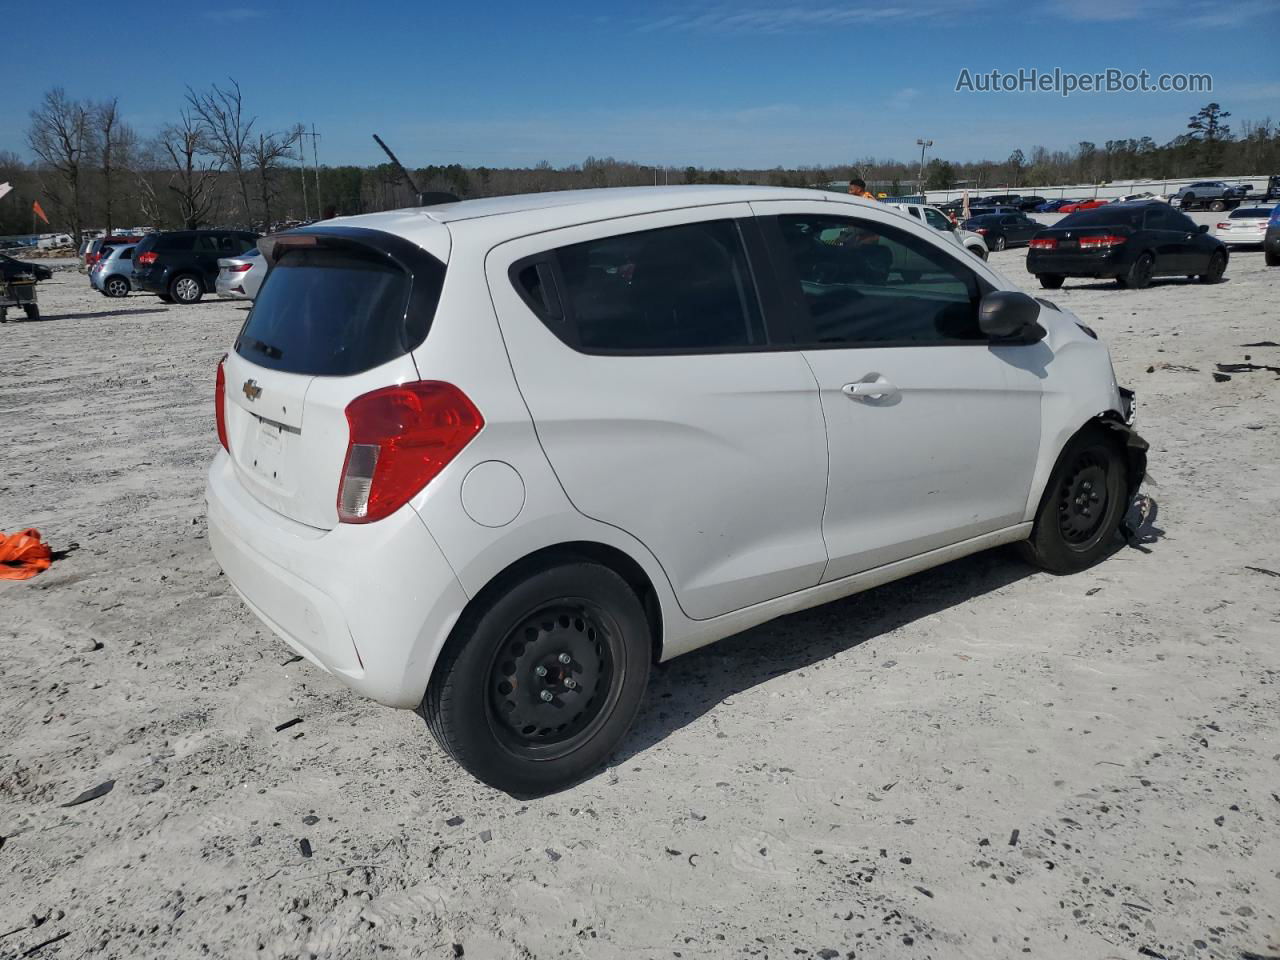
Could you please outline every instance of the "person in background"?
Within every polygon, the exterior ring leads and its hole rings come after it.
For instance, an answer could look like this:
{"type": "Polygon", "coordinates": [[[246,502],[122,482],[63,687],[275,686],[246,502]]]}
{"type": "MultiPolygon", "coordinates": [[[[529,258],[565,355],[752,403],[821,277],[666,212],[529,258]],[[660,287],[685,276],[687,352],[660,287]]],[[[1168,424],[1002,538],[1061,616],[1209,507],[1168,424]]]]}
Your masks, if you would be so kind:
{"type": "Polygon", "coordinates": [[[848,188],[849,195],[861,197],[874,200],[875,196],[871,193],[867,191],[865,181],[860,178],[855,178],[850,180],[848,188]]]}

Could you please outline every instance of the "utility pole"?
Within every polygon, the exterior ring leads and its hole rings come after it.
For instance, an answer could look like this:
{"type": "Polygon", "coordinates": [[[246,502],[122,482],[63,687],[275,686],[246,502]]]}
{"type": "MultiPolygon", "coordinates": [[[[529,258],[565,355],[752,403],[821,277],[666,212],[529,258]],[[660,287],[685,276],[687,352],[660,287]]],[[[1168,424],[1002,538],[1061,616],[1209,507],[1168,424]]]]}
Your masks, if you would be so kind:
{"type": "Polygon", "coordinates": [[[300,155],[300,172],[301,178],[302,196],[304,207],[304,221],[309,220],[309,209],[307,201],[307,179],[305,167],[305,150],[303,142],[304,131],[300,123],[299,125],[299,132],[298,143],[300,155]]]}
{"type": "MultiPolygon", "coordinates": [[[[317,142],[321,135],[316,132],[314,124],[313,124],[310,132],[302,131],[301,137],[309,137],[311,139],[313,148],[313,160],[315,172],[315,190],[317,210],[319,216],[323,216],[324,209],[322,204],[321,195],[320,172],[318,161],[318,153],[317,142]]],[[[305,149],[303,153],[305,158],[305,149]]]]}
{"type": "Polygon", "coordinates": [[[921,148],[921,155],[919,171],[918,194],[923,196],[924,192],[924,174],[925,152],[927,148],[933,145],[933,140],[920,138],[916,142],[921,148]]]}

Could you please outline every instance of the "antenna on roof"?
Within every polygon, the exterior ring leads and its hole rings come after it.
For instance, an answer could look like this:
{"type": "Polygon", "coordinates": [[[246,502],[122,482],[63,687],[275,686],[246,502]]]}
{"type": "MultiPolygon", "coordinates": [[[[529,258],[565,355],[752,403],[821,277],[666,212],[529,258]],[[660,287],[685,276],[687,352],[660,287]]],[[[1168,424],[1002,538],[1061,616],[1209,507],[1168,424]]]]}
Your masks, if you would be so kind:
{"type": "MultiPolygon", "coordinates": [[[[408,171],[382,139],[375,133],[372,137],[389,158],[392,163],[398,170],[413,192],[418,198],[420,204],[422,204],[424,195],[408,171]]],[[[435,203],[442,202],[436,199],[435,203]]],[[[431,193],[424,196],[432,196],[431,193]]]]}

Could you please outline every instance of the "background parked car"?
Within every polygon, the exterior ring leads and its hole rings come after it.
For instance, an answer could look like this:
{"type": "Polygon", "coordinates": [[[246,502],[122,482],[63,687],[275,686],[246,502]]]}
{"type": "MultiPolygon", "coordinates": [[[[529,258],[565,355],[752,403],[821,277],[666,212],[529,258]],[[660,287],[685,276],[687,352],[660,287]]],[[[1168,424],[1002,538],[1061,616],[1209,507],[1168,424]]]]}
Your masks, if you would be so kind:
{"type": "Polygon", "coordinates": [[[1221,280],[1229,259],[1226,245],[1208,234],[1208,225],[1198,227],[1188,216],[1163,203],[1147,202],[1135,204],[1112,204],[1072,215],[1036,235],[1031,242],[1026,266],[1046,289],[1060,289],[1066,277],[1115,278],[1121,286],[1139,289],[1146,287],[1155,276],[1188,276],[1209,283],[1221,280]]]}
{"type": "Polygon", "coordinates": [[[984,260],[988,258],[989,248],[983,236],[960,228],[954,223],[937,207],[923,204],[899,203],[897,207],[931,227],[946,234],[951,240],[961,246],[980,259],[984,260]]]}
{"type": "Polygon", "coordinates": [[[1109,201],[1098,198],[1091,198],[1093,199],[1080,200],[1065,204],[1059,207],[1057,212],[1065,214],[1078,212],[1092,209],[1106,205],[1109,201]]]}
{"type": "Polygon", "coordinates": [[[239,256],[219,259],[217,262],[219,270],[215,285],[218,296],[231,299],[255,299],[267,271],[267,263],[256,247],[239,256]]]}
{"type": "Polygon", "coordinates": [[[1266,266],[1280,266],[1280,206],[1277,206],[1272,212],[1264,238],[1264,252],[1266,266]]]}
{"type": "Polygon", "coordinates": [[[1272,213],[1272,207],[1239,207],[1231,212],[1226,220],[1217,223],[1214,233],[1215,237],[1228,245],[1262,245],[1272,213]]]}
{"type": "Polygon", "coordinates": [[[90,269],[98,262],[111,247],[135,244],[141,240],[141,236],[115,236],[107,237],[103,236],[92,239],[85,250],[84,255],[85,266],[90,269]]]}
{"type": "Polygon", "coordinates": [[[1018,211],[1007,213],[986,213],[974,216],[962,224],[963,228],[981,235],[991,251],[1000,251],[1012,246],[1025,245],[1043,228],[1043,224],[1018,211]]]}
{"type": "Polygon", "coordinates": [[[1037,210],[1041,204],[1045,203],[1045,197],[1032,195],[1020,197],[1015,205],[1020,210],[1024,212],[1031,212],[1037,210]]]}
{"type": "Polygon", "coordinates": [[[132,286],[135,290],[156,293],[165,302],[194,303],[215,290],[219,259],[244,254],[255,246],[260,235],[246,231],[213,229],[168,232],[148,235],[136,245],[133,256],[132,286]]]}
{"type": "Polygon", "coordinates": [[[1239,204],[1247,196],[1248,188],[1231,186],[1221,181],[1201,181],[1182,188],[1176,193],[1176,202],[1181,209],[1207,208],[1212,211],[1217,212],[1239,204]]]}
{"type": "Polygon", "coordinates": [[[1036,207],[1036,212],[1046,213],[1047,212],[1057,212],[1064,206],[1080,202],[1074,199],[1061,198],[1047,201],[1036,207]]]}
{"type": "Polygon", "coordinates": [[[132,255],[136,245],[114,245],[108,246],[89,271],[89,278],[92,286],[104,295],[113,298],[119,298],[127,296],[131,290],[132,255]]]}

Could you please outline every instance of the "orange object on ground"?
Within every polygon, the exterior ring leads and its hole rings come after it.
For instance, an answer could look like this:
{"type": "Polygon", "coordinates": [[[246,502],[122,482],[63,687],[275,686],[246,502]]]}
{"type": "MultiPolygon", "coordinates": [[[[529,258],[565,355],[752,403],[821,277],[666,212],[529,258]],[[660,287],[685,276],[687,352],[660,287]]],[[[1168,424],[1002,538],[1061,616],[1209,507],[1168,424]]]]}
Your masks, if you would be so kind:
{"type": "Polygon", "coordinates": [[[0,579],[22,580],[28,579],[49,568],[52,562],[52,553],[49,545],[42,541],[38,530],[28,529],[11,535],[0,533],[0,579]]]}

